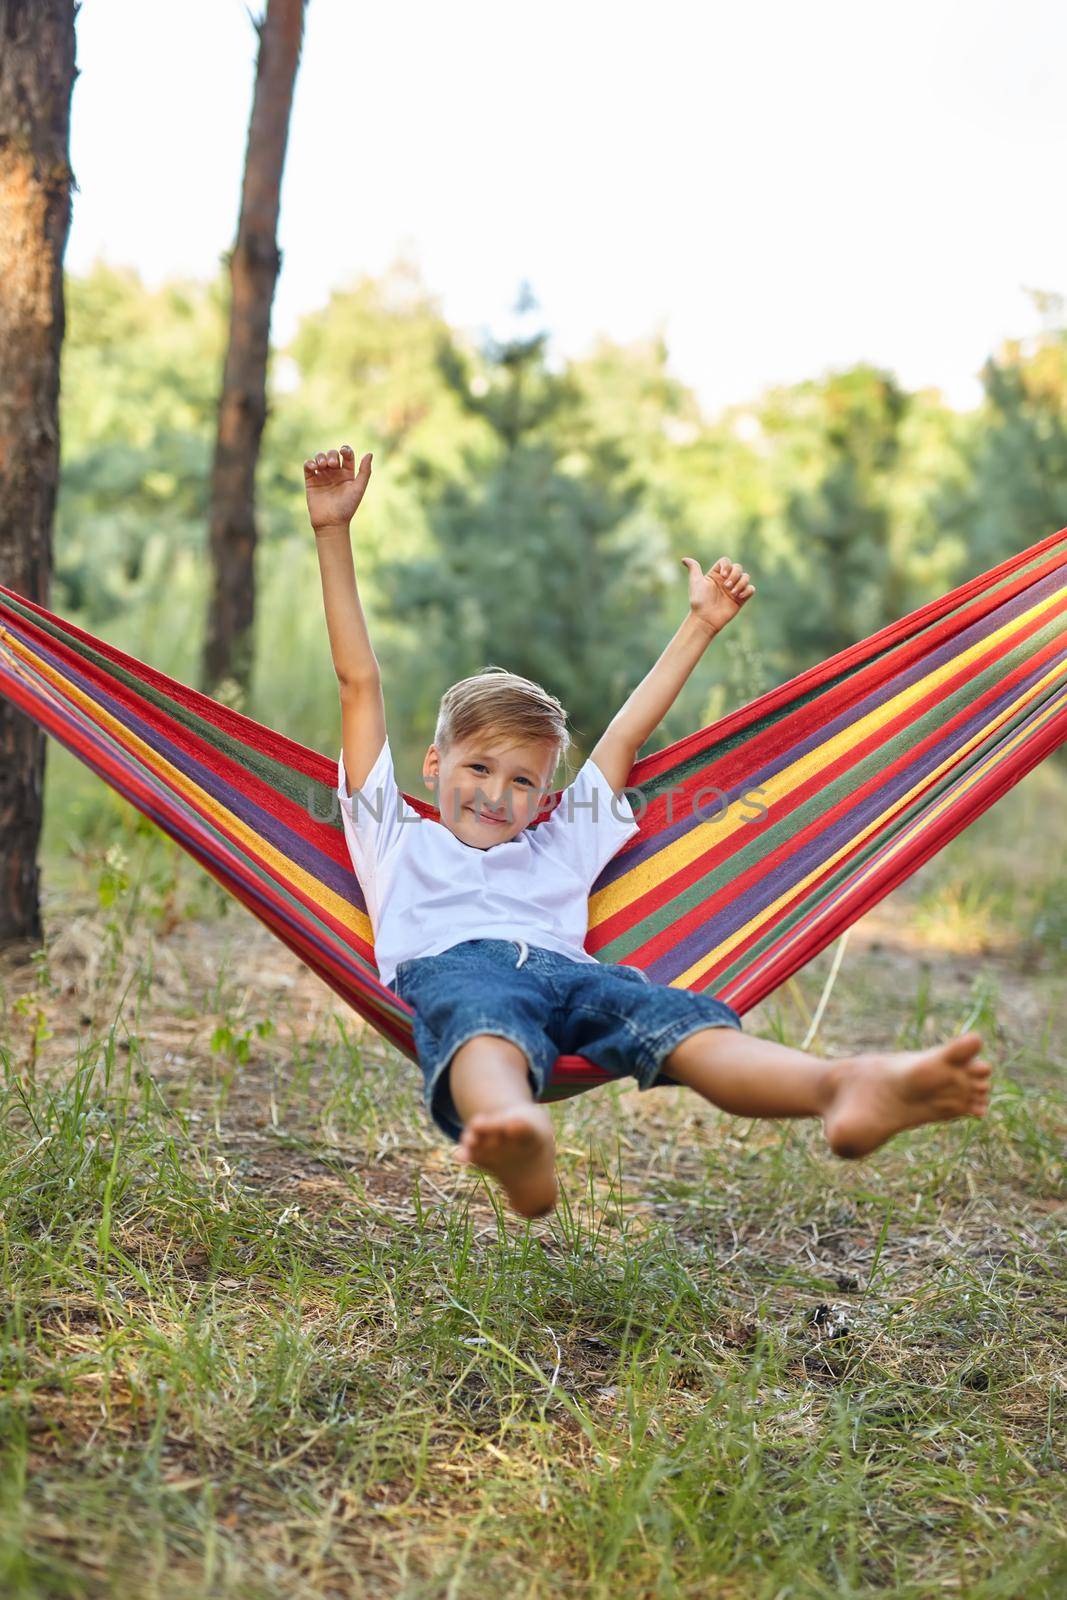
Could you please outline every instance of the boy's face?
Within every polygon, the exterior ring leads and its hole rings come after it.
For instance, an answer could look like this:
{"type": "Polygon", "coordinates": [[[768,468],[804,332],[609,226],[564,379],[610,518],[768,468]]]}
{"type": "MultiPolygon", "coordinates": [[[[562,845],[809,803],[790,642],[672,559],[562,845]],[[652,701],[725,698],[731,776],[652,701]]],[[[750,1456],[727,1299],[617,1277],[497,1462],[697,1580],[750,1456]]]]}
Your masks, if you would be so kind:
{"type": "Polygon", "coordinates": [[[424,759],[423,776],[429,787],[436,790],[435,798],[442,822],[464,843],[483,850],[516,837],[536,818],[551,792],[550,785],[558,760],[558,745],[541,742],[512,742],[501,746],[492,742],[491,735],[480,735],[454,745],[444,754],[432,743],[424,759]]]}

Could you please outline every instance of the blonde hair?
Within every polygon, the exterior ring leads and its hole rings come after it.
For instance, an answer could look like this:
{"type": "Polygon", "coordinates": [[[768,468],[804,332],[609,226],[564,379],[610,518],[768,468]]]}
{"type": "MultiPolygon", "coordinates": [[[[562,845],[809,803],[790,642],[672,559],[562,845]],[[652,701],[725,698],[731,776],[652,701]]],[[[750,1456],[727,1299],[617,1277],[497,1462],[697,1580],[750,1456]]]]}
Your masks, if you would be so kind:
{"type": "Polygon", "coordinates": [[[567,756],[571,740],[566,724],[566,712],[560,701],[540,685],[503,667],[488,665],[479,672],[452,685],[441,698],[433,742],[443,752],[482,733],[490,734],[493,744],[502,744],[508,739],[533,741],[557,745],[557,764],[567,756]]]}

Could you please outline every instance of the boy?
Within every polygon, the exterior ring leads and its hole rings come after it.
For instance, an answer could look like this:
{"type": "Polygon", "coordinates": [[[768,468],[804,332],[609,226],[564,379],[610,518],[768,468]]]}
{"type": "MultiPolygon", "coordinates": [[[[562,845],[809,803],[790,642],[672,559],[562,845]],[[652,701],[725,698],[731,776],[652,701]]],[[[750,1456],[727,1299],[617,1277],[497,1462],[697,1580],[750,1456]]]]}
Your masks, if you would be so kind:
{"type": "Polygon", "coordinates": [[[637,967],[600,963],[585,950],[589,890],[607,862],[639,827],[623,791],[635,760],[710,642],[750,599],[755,589],[739,565],[723,557],[706,573],[689,557],[689,613],[662,655],[611,722],[548,820],[532,828],[569,742],[563,707],[537,683],[491,668],[446,690],[422,775],[436,792],[440,819],[424,818],[399,797],[387,734],[380,676],[357,592],[349,529],[370,479],[372,457],[343,446],[304,461],[305,485],[320,567],[327,626],[343,712],[337,788],[349,850],[366,898],[381,979],[413,1008],[415,1041],[432,1119],[458,1145],[457,1157],[494,1175],[516,1211],[528,1218],[550,1212],[557,1198],[552,1122],[540,1100],[557,1054],[580,1054],[648,1089],[663,1072],[725,1110],[747,1117],[821,1116],[829,1146],[841,1157],[861,1157],[904,1128],[986,1112],[991,1068],[979,1056],[981,1037],[973,1031],[929,1050],[826,1059],[742,1033],[737,1012],[709,995],[653,983],[637,967]]]}

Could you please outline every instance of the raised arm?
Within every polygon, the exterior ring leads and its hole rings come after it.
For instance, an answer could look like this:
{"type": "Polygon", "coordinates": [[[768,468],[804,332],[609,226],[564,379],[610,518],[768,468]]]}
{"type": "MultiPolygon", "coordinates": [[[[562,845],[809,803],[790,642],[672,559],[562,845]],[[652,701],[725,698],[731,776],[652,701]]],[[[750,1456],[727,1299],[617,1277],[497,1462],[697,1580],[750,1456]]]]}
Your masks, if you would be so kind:
{"type": "Polygon", "coordinates": [[[689,571],[689,613],[654,665],[618,711],[590,755],[617,794],[622,791],[642,745],[660,723],[712,639],[728,624],[755,591],[746,572],[724,555],[705,575],[695,558],[682,558],[689,571]]]}
{"type": "Polygon", "coordinates": [[[387,731],[379,665],[372,647],[358,591],[352,553],[350,525],[371,477],[371,453],[364,454],[357,474],[353,449],[345,444],[338,450],[321,451],[304,462],[304,477],[309,515],[315,534],[327,628],[340,695],[344,768],[349,792],[362,787],[384,745],[387,731]]]}

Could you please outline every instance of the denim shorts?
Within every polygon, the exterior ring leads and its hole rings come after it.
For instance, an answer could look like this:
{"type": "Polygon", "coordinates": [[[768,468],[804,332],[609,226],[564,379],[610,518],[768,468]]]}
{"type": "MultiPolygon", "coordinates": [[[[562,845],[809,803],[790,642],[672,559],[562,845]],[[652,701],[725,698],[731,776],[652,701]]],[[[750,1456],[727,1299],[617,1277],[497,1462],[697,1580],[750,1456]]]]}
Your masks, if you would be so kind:
{"type": "Polygon", "coordinates": [[[634,1076],[641,1090],[655,1085],[667,1056],[683,1038],[708,1027],[742,1028],[740,1017],[731,1007],[707,994],[654,983],[641,969],[629,965],[579,961],[519,939],[477,938],[460,942],[440,954],[400,961],[389,988],[412,1007],[414,1039],[424,1080],[424,1101],[435,1124],[455,1142],[463,1128],[449,1088],[448,1070],[455,1051],[474,1035],[489,1033],[509,1039],[526,1054],[534,1099],[542,1099],[558,1055],[581,1055],[616,1077],[634,1076]]]}

